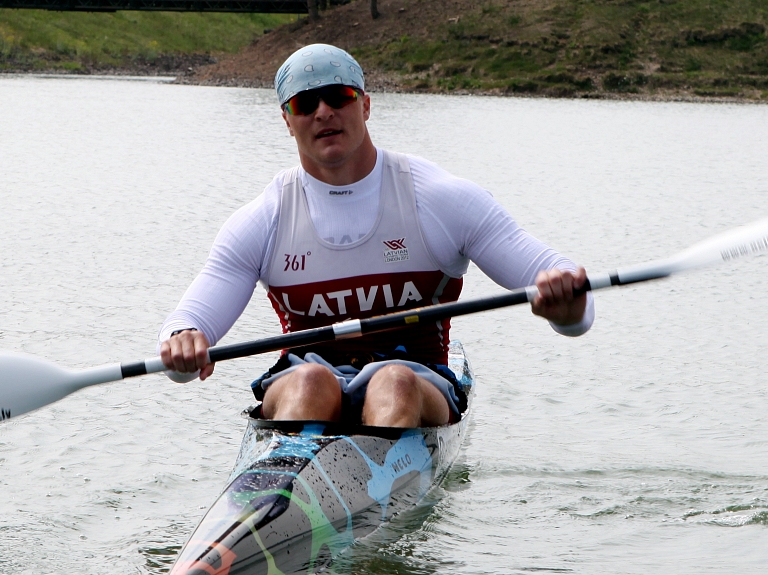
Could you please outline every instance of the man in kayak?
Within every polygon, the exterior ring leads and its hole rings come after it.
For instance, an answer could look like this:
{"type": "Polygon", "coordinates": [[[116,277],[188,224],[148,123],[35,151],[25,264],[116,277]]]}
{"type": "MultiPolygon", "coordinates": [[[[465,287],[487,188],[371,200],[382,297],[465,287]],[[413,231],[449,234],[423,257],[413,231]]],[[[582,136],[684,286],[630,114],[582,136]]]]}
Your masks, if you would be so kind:
{"type": "MultiPolygon", "coordinates": [[[[524,231],[487,191],[466,180],[456,178],[430,162],[374,147],[366,127],[372,101],[364,89],[363,70],[348,53],[330,45],[316,44],[298,50],[277,70],[275,85],[284,121],[298,148],[301,165],[279,173],[260,196],[231,216],[219,233],[204,268],[159,330],[160,354],[174,381],[205,380],[215,367],[207,362],[207,349],[222,338],[244,310],[258,281],[262,282],[286,332],[322,326],[352,318],[363,318],[457,299],[470,260],[495,281],[509,290],[535,283],[540,293],[532,303],[532,312],[544,318],[561,334],[577,337],[588,330],[595,316],[590,294],[573,295],[586,281],[586,272],[524,231]]],[[[461,392],[446,365],[450,322],[446,321],[292,350],[253,385],[265,419],[356,420],[368,425],[411,427],[445,424],[459,417],[461,392]]]]}

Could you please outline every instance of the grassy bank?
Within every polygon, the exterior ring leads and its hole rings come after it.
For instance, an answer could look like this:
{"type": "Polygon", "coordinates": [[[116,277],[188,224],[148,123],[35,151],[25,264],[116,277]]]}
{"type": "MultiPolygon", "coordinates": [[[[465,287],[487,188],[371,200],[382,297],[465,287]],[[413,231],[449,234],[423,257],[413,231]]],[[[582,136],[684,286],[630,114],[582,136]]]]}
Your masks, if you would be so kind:
{"type": "Polygon", "coordinates": [[[467,11],[447,13],[426,38],[405,34],[382,45],[361,46],[354,52],[370,66],[402,75],[406,85],[416,90],[489,90],[511,93],[567,96],[603,93],[623,94],[684,93],[706,96],[729,96],[768,100],[768,2],[762,0],[560,0],[488,0],[469,3],[467,11]]]}
{"type": "Polygon", "coordinates": [[[296,18],[284,15],[250,14],[216,14],[148,12],[83,13],[29,10],[0,9],[0,70],[28,71],[51,70],[69,71],[120,70],[137,72],[170,71],[212,61],[211,54],[237,52],[266,30],[296,18]]]}
{"type": "Polygon", "coordinates": [[[187,65],[197,71],[188,81],[230,85],[269,86],[280,62],[300,45],[325,41],[346,48],[362,61],[374,86],[383,89],[435,92],[462,91],[569,97],[634,97],[638,96],[732,98],[768,101],[768,0],[377,0],[382,17],[371,19],[368,0],[357,0],[325,11],[317,23],[291,16],[129,12],[101,14],[0,10],[0,70],[94,70],[114,68],[136,71],[185,70],[187,65]],[[210,54],[222,54],[217,65],[209,66],[210,54]]]}

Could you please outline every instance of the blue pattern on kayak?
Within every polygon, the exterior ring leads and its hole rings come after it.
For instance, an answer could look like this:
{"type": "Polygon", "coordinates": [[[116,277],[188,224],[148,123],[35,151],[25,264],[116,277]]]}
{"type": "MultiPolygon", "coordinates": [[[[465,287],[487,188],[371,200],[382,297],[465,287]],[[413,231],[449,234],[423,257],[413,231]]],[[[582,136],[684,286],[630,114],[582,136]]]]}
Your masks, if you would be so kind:
{"type": "Polygon", "coordinates": [[[320,424],[309,424],[304,427],[301,433],[297,436],[288,435],[280,437],[279,441],[272,443],[255,461],[260,461],[275,457],[292,457],[305,458],[310,460],[314,459],[321,446],[315,439],[322,436],[325,427],[320,424]]]}
{"type": "Polygon", "coordinates": [[[378,465],[349,438],[344,438],[353,445],[366,461],[372,473],[372,477],[368,482],[368,493],[370,497],[378,502],[382,508],[382,520],[386,519],[387,507],[394,483],[399,478],[413,471],[418,471],[421,475],[420,480],[419,499],[423,498],[431,484],[432,457],[421,432],[416,429],[405,431],[399,440],[388,450],[383,467],[378,465]]]}

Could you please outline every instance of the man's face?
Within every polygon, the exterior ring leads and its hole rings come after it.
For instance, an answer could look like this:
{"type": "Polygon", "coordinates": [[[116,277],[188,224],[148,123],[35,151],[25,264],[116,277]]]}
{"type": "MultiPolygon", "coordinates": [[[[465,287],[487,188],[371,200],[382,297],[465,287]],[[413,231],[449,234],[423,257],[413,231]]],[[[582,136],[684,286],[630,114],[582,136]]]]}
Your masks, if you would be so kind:
{"type": "Polygon", "coordinates": [[[321,99],[316,110],[308,115],[291,115],[284,110],[282,114],[291,135],[295,138],[303,166],[311,173],[314,166],[321,168],[336,168],[355,158],[368,136],[366,122],[370,115],[370,96],[361,92],[356,101],[342,108],[332,108],[321,99]]]}

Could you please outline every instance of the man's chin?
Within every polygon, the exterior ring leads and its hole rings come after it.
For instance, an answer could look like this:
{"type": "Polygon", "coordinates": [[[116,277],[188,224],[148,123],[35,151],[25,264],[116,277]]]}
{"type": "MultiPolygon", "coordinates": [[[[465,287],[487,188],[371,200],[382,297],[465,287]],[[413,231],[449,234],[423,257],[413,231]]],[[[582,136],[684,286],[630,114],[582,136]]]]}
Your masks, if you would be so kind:
{"type": "Polygon", "coordinates": [[[334,145],[327,146],[318,151],[315,157],[318,162],[325,166],[334,167],[341,165],[352,155],[352,152],[342,146],[334,145]]]}

